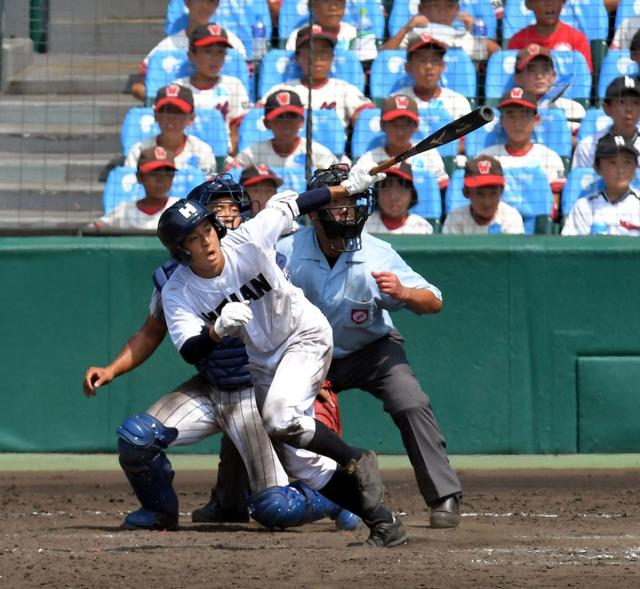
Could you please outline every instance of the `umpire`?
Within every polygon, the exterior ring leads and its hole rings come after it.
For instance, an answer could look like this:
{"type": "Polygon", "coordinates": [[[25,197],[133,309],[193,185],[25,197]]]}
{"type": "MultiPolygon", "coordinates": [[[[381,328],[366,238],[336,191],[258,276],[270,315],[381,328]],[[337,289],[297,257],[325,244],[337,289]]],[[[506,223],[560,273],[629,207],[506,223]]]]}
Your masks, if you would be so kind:
{"type": "MultiPolygon", "coordinates": [[[[314,227],[301,230],[278,241],[277,250],[293,284],[301,288],[308,299],[320,309],[330,322],[334,337],[334,354],[328,376],[335,392],[353,388],[365,390],[383,401],[384,410],[390,414],[399,429],[421,493],[430,509],[430,527],[435,528],[455,528],[460,522],[459,502],[462,495],[460,482],[447,457],[445,441],[434,416],[429,398],[424,392],[409,365],[404,350],[404,339],[394,327],[389,312],[406,308],[418,314],[439,312],[443,304],[440,291],[411,269],[387,243],[361,231],[371,209],[372,194],[367,192],[342,203],[333,203],[310,215],[314,227]]],[[[339,164],[315,173],[309,188],[337,185],[348,176],[348,167],[339,164]]]]}

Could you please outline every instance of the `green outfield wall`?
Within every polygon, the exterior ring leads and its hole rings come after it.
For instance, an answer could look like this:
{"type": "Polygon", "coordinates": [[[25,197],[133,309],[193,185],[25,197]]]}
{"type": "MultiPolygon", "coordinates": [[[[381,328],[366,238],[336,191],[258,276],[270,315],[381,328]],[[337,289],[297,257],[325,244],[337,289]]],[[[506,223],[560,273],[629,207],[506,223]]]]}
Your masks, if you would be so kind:
{"type": "MultiPolygon", "coordinates": [[[[408,263],[443,291],[445,306],[438,316],[416,316],[404,311],[393,316],[404,335],[411,364],[431,398],[452,454],[610,453],[640,451],[640,240],[602,236],[579,238],[507,236],[468,237],[435,236],[389,238],[408,263]]],[[[115,449],[115,430],[125,416],[144,409],[192,372],[167,340],[146,365],[101,390],[96,398],[85,399],[80,386],[86,367],[106,364],[146,317],[153,268],[166,258],[156,238],[101,238],[43,237],[39,238],[0,238],[0,348],[2,352],[0,390],[0,452],[107,452],[115,449]]],[[[347,440],[385,454],[403,453],[400,438],[390,418],[382,412],[381,403],[357,390],[340,394],[347,440]]],[[[189,448],[190,452],[218,451],[218,439],[189,448]]]]}

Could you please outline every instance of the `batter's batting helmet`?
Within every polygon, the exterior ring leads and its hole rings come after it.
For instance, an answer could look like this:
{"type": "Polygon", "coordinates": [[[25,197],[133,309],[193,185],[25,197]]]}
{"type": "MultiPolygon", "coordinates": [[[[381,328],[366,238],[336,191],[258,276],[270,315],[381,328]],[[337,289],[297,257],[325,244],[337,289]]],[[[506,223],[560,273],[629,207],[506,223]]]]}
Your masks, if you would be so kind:
{"type": "Polygon", "coordinates": [[[248,211],[251,207],[251,201],[244,187],[233,179],[229,173],[215,175],[212,179],[205,182],[194,188],[187,196],[187,200],[195,200],[206,206],[215,201],[221,199],[226,199],[231,200],[237,204],[241,213],[248,211]]]}
{"type": "Polygon", "coordinates": [[[159,220],[157,232],[159,238],[174,259],[185,265],[189,264],[191,260],[191,253],[182,246],[188,235],[193,232],[202,221],[209,220],[216,232],[219,239],[225,236],[227,230],[213,212],[209,211],[205,205],[193,200],[181,199],[164,211],[159,220]]]}
{"type": "MultiPolygon", "coordinates": [[[[355,251],[361,249],[361,234],[365,223],[371,212],[373,191],[369,187],[365,192],[353,195],[353,205],[337,205],[325,207],[317,211],[318,219],[328,238],[332,249],[342,252],[355,251]]],[[[335,164],[326,169],[319,169],[315,171],[307,188],[310,190],[315,188],[337,186],[348,177],[350,167],[346,164],[335,164]]]]}

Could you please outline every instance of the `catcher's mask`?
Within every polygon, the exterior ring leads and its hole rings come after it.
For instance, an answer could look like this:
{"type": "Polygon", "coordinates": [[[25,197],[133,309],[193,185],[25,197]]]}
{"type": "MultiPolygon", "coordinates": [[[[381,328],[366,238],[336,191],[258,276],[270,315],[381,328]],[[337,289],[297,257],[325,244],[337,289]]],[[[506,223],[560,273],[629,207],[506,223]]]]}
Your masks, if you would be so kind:
{"type": "MultiPolygon", "coordinates": [[[[351,195],[345,199],[345,203],[339,204],[334,203],[317,211],[318,219],[329,241],[330,246],[334,251],[343,252],[348,252],[360,250],[362,246],[361,235],[364,225],[372,210],[373,194],[372,189],[368,188],[365,192],[351,195]]],[[[335,164],[326,169],[319,169],[315,171],[307,188],[311,189],[323,187],[338,186],[342,181],[347,179],[350,168],[347,164],[335,164]]]]}

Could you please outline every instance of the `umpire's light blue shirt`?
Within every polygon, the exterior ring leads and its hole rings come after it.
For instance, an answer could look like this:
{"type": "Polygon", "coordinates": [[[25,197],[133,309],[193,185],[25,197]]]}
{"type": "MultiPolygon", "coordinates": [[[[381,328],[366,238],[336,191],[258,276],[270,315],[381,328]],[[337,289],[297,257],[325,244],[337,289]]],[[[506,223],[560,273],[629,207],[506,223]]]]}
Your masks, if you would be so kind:
{"type": "Polygon", "coordinates": [[[362,234],[362,249],[355,252],[342,253],[332,269],[318,243],[313,228],[305,228],[280,240],[277,244],[278,262],[287,272],[292,283],[302,289],[307,298],[322,311],[330,323],[333,330],[335,358],[342,358],[387,334],[393,326],[389,312],[401,309],[404,304],[380,292],[371,272],[387,271],[396,274],[404,286],[430,290],[441,300],[441,292],[412,269],[389,244],[366,233],[362,234]]]}

